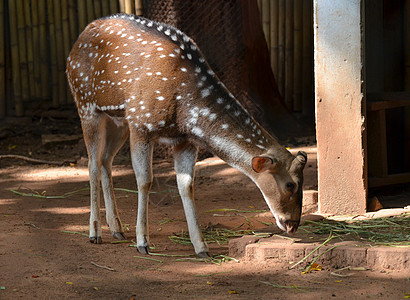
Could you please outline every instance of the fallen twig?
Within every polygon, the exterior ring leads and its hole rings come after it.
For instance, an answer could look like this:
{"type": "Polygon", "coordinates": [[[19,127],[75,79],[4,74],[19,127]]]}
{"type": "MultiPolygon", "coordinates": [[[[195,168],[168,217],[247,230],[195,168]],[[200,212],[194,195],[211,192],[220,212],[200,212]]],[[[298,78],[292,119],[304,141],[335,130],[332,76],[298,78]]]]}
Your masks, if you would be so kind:
{"type": "Polygon", "coordinates": [[[104,266],[103,266],[91,261],[91,264],[97,267],[111,271],[115,271],[116,270],[110,267],[104,266]]]}
{"type": "Polygon", "coordinates": [[[340,246],[339,244],[338,246],[334,246],[328,249],[313,259],[310,263],[305,269],[304,273],[308,273],[315,262],[323,255],[340,246]]]}
{"type": "Polygon", "coordinates": [[[317,247],[311,252],[298,262],[289,267],[289,269],[291,269],[295,268],[295,267],[303,262],[315,252],[327,243],[334,238],[333,233],[331,232],[328,238],[321,244],[317,247]]]}
{"type": "Polygon", "coordinates": [[[69,161],[52,161],[37,159],[19,155],[0,155],[0,160],[3,159],[17,159],[36,164],[41,164],[58,165],[60,166],[71,162],[69,161]]]}
{"type": "Polygon", "coordinates": [[[89,235],[81,232],[70,231],[66,231],[64,230],[60,232],[64,233],[73,234],[82,235],[88,237],[89,237],[89,235]]]}
{"type": "Polygon", "coordinates": [[[62,195],[52,196],[47,196],[45,195],[45,191],[41,194],[37,192],[32,190],[32,193],[26,193],[15,190],[10,190],[11,192],[20,196],[29,197],[39,198],[44,199],[64,199],[72,195],[80,192],[87,191],[90,189],[88,188],[84,188],[74,191],[68,192],[62,195]]]}
{"type": "Polygon", "coordinates": [[[308,287],[301,287],[294,285],[287,286],[279,285],[277,284],[264,281],[258,281],[261,283],[277,288],[294,289],[296,289],[303,292],[307,292],[304,290],[310,288],[308,287]]]}
{"type": "Polygon", "coordinates": [[[32,223],[24,223],[24,226],[29,226],[33,227],[37,229],[41,229],[39,227],[32,223]]]}
{"type": "Polygon", "coordinates": [[[148,257],[142,256],[134,256],[134,258],[136,258],[148,260],[160,263],[163,263],[163,261],[161,260],[148,257]]]}

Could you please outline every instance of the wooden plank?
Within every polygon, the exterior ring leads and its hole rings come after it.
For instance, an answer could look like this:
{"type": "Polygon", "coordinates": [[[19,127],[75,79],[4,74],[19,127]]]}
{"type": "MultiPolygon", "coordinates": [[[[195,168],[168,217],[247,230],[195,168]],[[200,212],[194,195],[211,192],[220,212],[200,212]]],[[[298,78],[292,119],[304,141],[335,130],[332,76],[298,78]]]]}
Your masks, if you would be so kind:
{"type": "Polygon", "coordinates": [[[23,0],[16,0],[17,18],[17,27],[19,56],[19,60],[21,79],[21,95],[23,101],[28,101],[30,97],[29,78],[28,72],[27,53],[27,48],[25,26],[24,9],[23,0]]]}
{"type": "Polygon", "coordinates": [[[6,46],[4,41],[5,41],[4,11],[5,5],[4,0],[0,0],[0,42],[0,56],[0,119],[4,118],[6,114],[6,86],[5,82],[6,78],[5,74],[6,70],[5,65],[5,48],[6,46]]]}
{"type": "Polygon", "coordinates": [[[133,0],[124,0],[124,12],[128,14],[133,14],[134,12],[134,5],[133,0]]]}
{"type": "Polygon", "coordinates": [[[410,106],[410,92],[391,92],[387,93],[366,93],[367,103],[367,109],[370,111],[375,111],[380,110],[391,109],[401,107],[406,107],[410,106]]]}
{"type": "Polygon", "coordinates": [[[404,70],[404,90],[410,90],[410,0],[404,0],[404,26],[403,24],[404,32],[404,65],[405,63],[404,70]]]}
{"type": "Polygon", "coordinates": [[[56,60],[57,58],[58,82],[58,98],[60,104],[66,104],[66,95],[65,86],[66,82],[65,73],[64,47],[63,28],[62,22],[61,7],[61,0],[54,0],[54,7],[55,29],[56,35],[57,55],[56,60]]]}
{"type": "Polygon", "coordinates": [[[383,53],[383,1],[364,1],[365,11],[365,37],[366,35],[365,44],[366,68],[366,88],[367,92],[381,92],[384,88],[383,53]]]}
{"type": "Polygon", "coordinates": [[[120,1],[122,0],[110,0],[109,4],[110,6],[110,13],[112,14],[120,12],[120,7],[119,9],[120,1]]]}
{"type": "Polygon", "coordinates": [[[102,12],[103,16],[106,16],[110,14],[110,0],[102,0],[102,12]]]}
{"type": "Polygon", "coordinates": [[[77,8],[76,1],[74,1],[70,0],[69,2],[68,0],[68,13],[70,32],[70,43],[73,44],[74,44],[77,38],[79,33],[78,29],[77,14],[77,8]]]}
{"type": "Polygon", "coordinates": [[[400,174],[389,175],[386,177],[369,177],[368,182],[369,184],[369,188],[380,187],[391,185],[406,183],[410,183],[410,173],[404,173],[400,174]]]}
{"type": "MultiPolygon", "coordinates": [[[[61,0],[62,23],[63,31],[64,51],[61,58],[63,62],[64,66],[64,71],[65,69],[66,61],[72,46],[72,44],[70,40],[70,29],[68,11],[68,5],[67,0],[61,0]]],[[[64,82],[65,98],[64,96],[65,103],[69,103],[68,99],[71,98],[71,92],[69,91],[68,84],[67,80],[64,80],[64,82]]]]}
{"type": "Polygon", "coordinates": [[[374,93],[368,92],[366,95],[367,101],[389,101],[393,100],[398,101],[403,101],[410,100],[410,91],[405,91],[401,92],[382,92],[374,93]]]}
{"type": "Polygon", "coordinates": [[[142,16],[143,14],[143,1],[141,0],[135,0],[135,14],[139,16],[142,16]]]}
{"type": "Polygon", "coordinates": [[[383,101],[371,102],[367,103],[367,107],[368,111],[374,111],[390,109],[402,107],[409,107],[410,105],[410,100],[391,100],[387,101],[383,101]]]}
{"type": "Polygon", "coordinates": [[[286,1],[285,6],[285,13],[286,17],[285,24],[285,92],[284,96],[285,98],[285,102],[287,106],[290,110],[293,110],[293,90],[294,84],[293,80],[294,80],[293,76],[294,70],[293,71],[294,63],[294,41],[293,37],[294,33],[294,20],[293,9],[294,5],[293,1],[286,1]]]}
{"type": "Polygon", "coordinates": [[[302,111],[302,82],[303,68],[302,64],[303,48],[303,35],[302,31],[303,17],[302,13],[303,7],[303,0],[294,0],[294,56],[293,83],[294,81],[293,90],[293,110],[300,112],[302,111]]]}
{"type": "Polygon", "coordinates": [[[368,175],[370,177],[386,177],[388,174],[387,151],[386,122],[385,110],[380,110],[375,112],[368,112],[367,117],[367,153],[368,175]]]}
{"type": "Polygon", "coordinates": [[[78,9],[78,28],[79,32],[82,32],[85,28],[88,23],[87,20],[87,4],[85,0],[79,0],[77,1],[78,9]]]}
{"type": "Polygon", "coordinates": [[[95,19],[94,9],[93,0],[84,0],[86,1],[87,15],[87,24],[91,22],[95,19]]]}
{"type": "Polygon", "coordinates": [[[14,99],[15,113],[18,118],[24,115],[24,107],[21,94],[21,76],[19,62],[18,36],[17,23],[17,4],[15,0],[9,0],[9,11],[10,39],[11,55],[12,63],[11,61],[13,83],[14,99]]]}
{"type": "Polygon", "coordinates": [[[278,13],[279,14],[278,21],[278,31],[279,29],[278,38],[278,72],[277,83],[280,94],[284,96],[285,88],[285,0],[279,0],[278,13]]]}
{"type": "Polygon", "coordinates": [[[39,35],[40,37],[39,28],[39,21],[38,4],[38,0],[32,0],[31,6],[32,20],[33,28],[32,26],[33,44],[34,67],[34,73],[35,95],[37,98],[41,98],[41,71],[40,52],[40,48],[39,35]]]}
{"type": "Polygon", "coordinates": [[[95,18],[100,18],[102,15],[102,7],[101,0],[94,0],[94,12],[95,18]]]}
{"type": "Polygon", "coordinates": [[[313,5],[312,0],[304,0],[303,3],[303,61],[303,71],[302,69],[303,79],[302,87],[303,95],[303,109],[302,114],[309,117],[314,118],[315,109],[314,105],[313,86],[314,85],[313,80],[313,5]]]}
{"type": "Polygon", "coordinates": [[[262,27],[266,41],[268,46],[270,46],[270,0],[262,0],[262,27]]]}
{"type": "Polygon", "coordinates": [[[271,18],[270,27],[270,52],[271,66],[273,73],[276,79],[278,76],[278,31],[279,33],[278,26],[278,21],[279,23],[278,17],[279,17],[278,13],[278,9],[279,1],[277,0],[272,0],[270,6],[270,14],[271,18]]]}
{"type": "Polygon", "coordinates": [[[32,15],[31,7],[31,3],[28,1],[24,1],[24,8],[25,26],[26,36],[27,58],[28,78],[29,82],[30,94],[31,98],[36,96],[35,84],[34,57],[33,32],[32,31],[33,27],[31,13],[32,15]]]}
{"type": "Polygon", "coordinates": [[[48,19],[50,48],[50,60],[52,88],[51,94],[53,107],[58,107],[59,103],[59,93],[58,78],[57,57],[56,29],[55,22],[54,9],[54,5],[53,0],[47,0],[48,19]]]}
{"type": "Polygon", "coordinates": [[[119,11],[125,13],[126,8],[125,5],[126,7],[125,1],[127,0],[118,0],[119,7],[119,11]]]}
{"type": "Polygon", "coordinates": [[[46,0],[38,0],[39,26],[39,38],[38,43],[39,41],[40,57],[40,68],[41,72],[40,76],[41,80],[41,99],[49,99],[49,86],[48,57],[47,26],[46,0]]]}

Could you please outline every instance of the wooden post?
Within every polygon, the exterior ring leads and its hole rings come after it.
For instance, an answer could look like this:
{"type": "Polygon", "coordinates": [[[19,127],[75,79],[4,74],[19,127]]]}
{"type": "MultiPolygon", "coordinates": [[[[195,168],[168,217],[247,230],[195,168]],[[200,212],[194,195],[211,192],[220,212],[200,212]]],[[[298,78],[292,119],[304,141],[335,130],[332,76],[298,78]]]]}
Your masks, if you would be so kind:
{"type": "Polygon", "coordinates": [[[36,96],[35,83],[34,57],[33,32],[32,31],[33,27],[31,15],[31,5],[29,1],[24,1],[24,11],[26,35],[27,58],[28,77],[30,90],[30,96],[32,97],[36,96]]]}
{"type": "Polygon", "coordinates": [[[257,0],[258,10],[259,8],[259,14],[262,20],[262,0],[257,0]]]}
{"type": "Polygon", "coordinates": [[[26,101],[30,98],[30,93],[28,77],[27,58],[27,49],[25,29],[24,11],[23,0],[16,0],[17,18],[17,28],[18,40],[19,62],[21,78],[21,91],[22,101],[26,101]]]}
{"type": "Polygon", "coordinates": [[[109,4],[110,8],[110,14],[112,14],[117,13],[121,11],[119,7],[120,3],[120,1],[123,1],[121,0],[110,0],[109,4]]]}
{"type": "Polygon", "coordinates": [[[76,1],[74,1],[70,0],[69,2],[68,0],[68,13],[70,32],[70,43],[73,44],[76,40],[78,36],[78,31],[77,14],[77,10],[76,1]]]}
{"type": "Polygon", "coordinates": [[[39,38],[38,42],[40,43],[40,65],[41,75],[40,73],[41,81],[41,98],[46,100],[49,96],[49,90],[48,83],[49,85],[48,62],[48,54],[47,31],[47,23],[46,4],[46,0],[38,0],[39,24],[39,38]]]}
{"type": "Polygon", "coordinates": [[[302,26],[303,18],[302,14],[303,4],[303,0],[294,0],[294,67],[293,74],[294,78],[293,81],[293,110],[298,112],[302,112],[302,80],[303,76],[302,69],[302,63],[303,43],[302,26]]]}
{"type": "Polygon", "coordinates": [[[131,0],[124,0],[124,12],[128,14],[132,14],[134,11],[133,5],[133,1],[131,0]]]}
{"type": "Polygon", "coordinates": [[[57,55],[56,35],[56,31],[54,11],[54,7],[53,0],[47,0],[48,17],[49,25],[49,31],[50,37],[49,35],[50,45],[50,59],[51,73],[52,89],[51,93],[52,99],[52,103],[53,107],[58,107],[59,102],[58,83],[57,55]]]}
{"type": "Polygon", "coordinates": [[[266,41],[268,46],[270,47],[270,0],[263,0],[262,3],[262,26],[266,41]]]}
{"type": "Polygon", "coordinates": [[[110,13],[110,5],[109,1],[111,0],[102,0],[102,15],[105,16],[109,15],[110,13]]]}
{"type": "Polygon", "coordinates": [[[87,4],[85,0],[79,0],[77,1],[78,7],[78,27],[79,32],[82,32],[85,28],[88,23],[87,20],[87,4]]]}
{"type": "MultiPolygon", "coordinates": [[[[71,49],[72,45],[70,38],[70,28],[68,12],[68,5],[67,0],[62,0],[61,5],[62,3],[62,22],[63,32],[64,46],[64,50],[63,54],[61,58],[63,62],[64,66],[64,78],[65,76],[65,67],[67,58],[71,49]]],[[[65,99],[65,103],[69,103],[68,99],[71,99],[71,93],[68,87],[68,83],[67,80],[64,80],[64,89],[66,94],[65,99]]]]}
{"type": "Polygon", "coordinates": [[[127,0],[118,0],[119,7],[119,11],[124,13],[126,8],[125,7],[125,1],[127,0]]]}
{"type": "Polygon", "coordinates": [[[10,33],[11,55],[12,63],[11,61],[12,70],[13,86],[14,94],[15,110],[16,116],[20,117],[24,115],[24,107],[21,94],[21,76],[19,62],[18,36],[17,23],[17,8],[15,0],[9,0],[9,15],[10,33]]]}
{"type": "Polygon", "coordinates": [[[87,16],[87,24],[91,22],[95,19],[94,11],[93,0],[86,0],[87,16]]]}
{"type": "Polygon", "coordinates": [[[275,78],[278,78],[278,21],[279,23],[278,16],[278,4],[279,4],[278,0],[272,0],[270,4],[270,14],[271,18],[270,27],[270,51],[271,67],[275,78]]]}
{"type": "Polygon", "coordinates": [[[94,12],[95,18],[100,18],[102,15],[102,9],[101,0],[98,0],[94,1],[94,12]]]}
{"type": "Polygon", "coordinates": [[[406,0],[405,2],[404,0],[404,26],[403,24],[404,32],[404,61],[405,65],[404,76],[404,90],[409,91],[410,89],[410,1],[406,0]]]}
{"type": "Polygon", "coordinates": [[[142,16],[143,14],[143,5],[142,0],[135,0],[135,14],[139,16],[142,16]]]}
{"type": "Polygon", "coordinates": [[[5,37],[4,16],[4,11],[5,5],[4,0],[0,0],[0,55],[0,119],[4,118],[6,114],[6,91],[5,78],[6,80],[5,71],[5,37]]]}
{"type": "Polygon", "coordinates": [[[294,54],[293,25],[294,21],[293,14],[293,1],[286,1],[285,8],[286,19],[285,24],[285,92],[284,94],[285,98],[285,102],[287,105],[288,109],[293,110],[293,62],[294,54]]]}
{"type": "Polygon", "coordinates": [[[303,76],[302,78],[303,82],[303,115],[308,116],[314,116],[314,110],[313,83],[313,4],[312,0],[303,0],[303,58],[303,68],[302,72],[303,76]]]}
{"type": "Polygon", "coordinates": [[[40,37],[39,30],[39,23],[38,4],[38,0],[32,0],[32,8],[31,6],[32,12],[32,21],[33,25],[32,29],[33,35],[33,42],[34,64],[34,73],[35,95],[37,98],[41,98],[41,69],[40,54],[39,35],[40,37]]]}
{"type": "Polygon", "coordinates": [[[57,59],[58,83],[58,99],[60,104],[66,104],[66,95],[65,86],[66,82],[65,73],[65,61],[63,57],[64,55],[64,44],[62,19],[61,10],[61,5],[60,7],[61,1],[59,0],[54,0],[54,12],[55,24],[57,52],[56,59],[57,59]]]}
{"type": "Polygon", "coordinates": [[[279,21],[278,46],[278,72],[277,83],[280,94],[283,96],[285,92],[285,0],[279,0],[279,5],[278,12],[279,16],[278,21],[279,21]]]}

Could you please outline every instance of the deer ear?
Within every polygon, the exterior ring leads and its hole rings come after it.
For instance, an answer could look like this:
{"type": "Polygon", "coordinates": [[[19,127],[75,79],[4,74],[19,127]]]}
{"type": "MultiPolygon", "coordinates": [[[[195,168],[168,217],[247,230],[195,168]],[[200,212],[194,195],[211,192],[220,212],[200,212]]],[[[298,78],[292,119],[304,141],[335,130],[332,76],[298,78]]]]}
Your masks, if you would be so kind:
{"type": "Polygon", "coordinates": [[[257,156],[252,158],[252,168],[255,172],[260,173],[265,171],[269,169],[271,169],[275,166],[277,161],[276,160],[266,156],[257,156]]]}

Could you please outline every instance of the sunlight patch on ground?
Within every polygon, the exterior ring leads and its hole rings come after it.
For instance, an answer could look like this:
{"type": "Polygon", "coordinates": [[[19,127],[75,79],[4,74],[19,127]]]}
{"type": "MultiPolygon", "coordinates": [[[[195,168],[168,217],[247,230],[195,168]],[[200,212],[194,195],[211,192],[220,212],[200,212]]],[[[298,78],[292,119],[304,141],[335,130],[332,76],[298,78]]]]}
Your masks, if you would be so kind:
{"type": "Polygon", "coordinates": [[[60,229],[66,231],[79,232],[88,234],[89,227],[88,224],[84,224],[86,225],[66,225],[60,229]]]}
{"type": "Polygon", "coordinates": [[[37,209],[36,209],[32,211],[41,212],[46,212],[54,214],[64,214],[68,215],[73,214],[87,214],[91,211],[90,210],[88,206],[83,206],[85,207],[53,207],[37,209]]]}
{"type": "Polygon", "coordinates": [[[18,200],[12,199],[0,199],[0,205],[12,205],[17,204],[18,200]]]}
{"type": "MultiPolygon", "coordinates": [[[[8,174],[9,178],[11,177],[15,179],[30,181],[60,180],[67,180],[76,182],[79,181],[88,181],[89,172],[87,167],[60,167],[58,168],[34,168],[20,169],[19,171],[12,174],[8,174]]],[[[117,176],[128,175],[133,174],[133,171],[130,169],[113,169],[113,176],[117,176]]]]}

